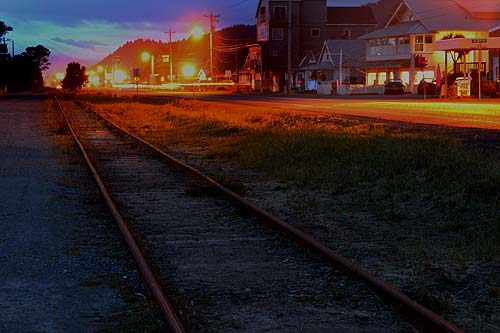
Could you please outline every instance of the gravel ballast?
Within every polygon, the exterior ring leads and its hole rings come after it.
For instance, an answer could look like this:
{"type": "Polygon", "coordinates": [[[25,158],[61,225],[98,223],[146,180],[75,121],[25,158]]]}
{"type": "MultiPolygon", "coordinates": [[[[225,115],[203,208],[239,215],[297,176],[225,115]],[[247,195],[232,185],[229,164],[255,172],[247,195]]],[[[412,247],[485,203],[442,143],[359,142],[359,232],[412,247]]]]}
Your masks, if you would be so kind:
{"type": "Polygon", "coordinates": [[[138,315],[133,312],[142,299],[134,294],[138,278],[121,243],[120,237],[106,209],[99,201],[99,194],[93,181],[68,136],[54,131],[49,124],[45,97],[35,95],[1,98],[0,103],[0,238],[0,332],[91,332],[122,327],[138,316],[142,318],[152,316],[146,312],[138,315]]]}

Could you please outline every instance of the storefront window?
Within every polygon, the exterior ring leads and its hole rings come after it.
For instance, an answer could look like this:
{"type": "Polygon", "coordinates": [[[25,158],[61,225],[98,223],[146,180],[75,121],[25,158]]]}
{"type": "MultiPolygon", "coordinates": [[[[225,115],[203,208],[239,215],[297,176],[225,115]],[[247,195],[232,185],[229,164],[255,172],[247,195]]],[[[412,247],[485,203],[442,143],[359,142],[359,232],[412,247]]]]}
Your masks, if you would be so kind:
{"type": "Polygon", "coordinates": [[[367,85],[375,85],[375,83],[377,75],[376,73],[368,73],[367,80],[367,85]]]}
{"type": "Polygon", "coordinates": [[[409,77],[409,71],[404,71],[400,73],[400,77],[403,82],[407,85],[408,85],[410,80],[409,77]]]}
{"type": "Polygon", "coordinates": [[[387,73],[383,72],[381,72],[380,74],[379,72],[378,79],[378,85],[384,85],[386,80],[387,80],[387,73]]]}

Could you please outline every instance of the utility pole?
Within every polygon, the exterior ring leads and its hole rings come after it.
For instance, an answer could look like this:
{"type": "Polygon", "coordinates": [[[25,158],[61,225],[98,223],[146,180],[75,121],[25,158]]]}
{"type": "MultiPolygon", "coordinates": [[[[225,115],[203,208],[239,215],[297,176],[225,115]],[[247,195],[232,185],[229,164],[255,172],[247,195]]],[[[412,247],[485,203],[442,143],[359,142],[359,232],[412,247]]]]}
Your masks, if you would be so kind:
{"type": "Polygon", "coordinates": [[[340,87],[340,89],[338,89],[337,93],[342,93],[343,77],[343,72],[342,74],[343,66],[343,51],[344,50],[340,49],[340,53],[339,68],[339,83],[338,87],[340,87]]]}
{"type": "Polygon", "coordinates": [[[287,92],[285,92],[289,95],[291,94],[292,80],[292,17],[293,19],[292,12],[292,0],[289,0],[288,3],[288,72],[287,77],[288,75],[287,83],[286,88],[287,86],[287,92]]]}
{"type": "Polygon", "coordinates": [[[478,58],[479,62],[478,79],[478,99],[481,100],[481,95],[482,91],[481,86],[482,76],[481,78],[482,72],[482,44],[479,44],[479,51],[478,58]]]}
{"type": "Polygon", "coordinates": [[[169,29],[169,31],[164,33],[169,34],[169,56],[170,74],[170,84],[174,83],[173,82],[173,61],[172,42],[172,35],[176,32],[171,29],[169,29]]]}
{"type": "Polygon", "coordinates": [[[212,11],[211,10],[210,15],[205,15],[204,17],[209,19],[210,21],[210,80],[213,80],[214,67],[213,66],[213,35],[215,31],[215,24],[219,22],[218,18],[221,16],[218,14],[214,15],[212,11]]]}
{"type": "Polygon", "coordinates": [[[263,47],[264,46],[260,45],[260,79],[261,79],[260,86],[260,92],[262,95],[263,91],[264,78],[263,69],[263,47]]]}
{"type": "MultiPolygon", "coordinates": [[[[235,79],[237,86],[237,90],[239,93],[240,88],[239,87],[239,61],[238,56],[239,58],[239,51],[238,53],[239,47],[238,47],[236,49],[236,60],[235,58],[236,66],[236,81],[235,79]]],[[[237,47],[239,44],[239,38],[236,39],[236,43],[237,47]]]]}

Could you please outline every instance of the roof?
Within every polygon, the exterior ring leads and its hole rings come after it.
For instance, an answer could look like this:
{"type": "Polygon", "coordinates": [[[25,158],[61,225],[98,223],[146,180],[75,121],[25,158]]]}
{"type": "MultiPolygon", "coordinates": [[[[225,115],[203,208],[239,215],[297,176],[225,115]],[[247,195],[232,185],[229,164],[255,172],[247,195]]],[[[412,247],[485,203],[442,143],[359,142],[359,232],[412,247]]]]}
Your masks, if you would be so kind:
{"type": "Polygon", "coordinates": [[[403,0],[380,0],[376,2],[372,1],[366,5],[372,8],[375,18],[380,28],[384,27],[389,19],[400,4],[403,0]]]}
{"type": "Polygon", "coordinates": [[[359,40],[326,40],[324,43],[324,50],[327,49],[331,55],[331,60],[334,66],[339,66],[340,57],[336,55],[342,50],[343,60],[343,66],[350,67],[362,67],[366,65],[365,54],[366,56],[366,42],[359,40]]]}
{"type": "MultiPolygon", "coordinates": [[[[500,25],[500,19],[484,19],[474,16],[472,10],[482,9],[476,1],[452,0],[403,0],[406,5],[429,31],[464,30],[470,30],[474,31],[483,30],[489,30],[500,25]],[[466,4],[466,7],[462,6],[466,4]]],[[[498,5],[498,0],[479,0],[479,2],[496,2],[498,5]]],[[[488,6],[490,10],[494,6],[488,6]]],[[[497,9],[500,13],[500,8],[497,9]]]]}
{"type": "Polygon", "coordinates": [[[332,25],[336,24],[341,25],[349,24],[366,25],[377,25],[372,8],[367,6],[363,6],[359,7],[327,7],[327,20],[328,24],[332,25]]]}
{"type": "Polygon", "coordinates": [[[398,24],[391,25],[385,28],[377,30],[373,32],[364,35],[359,38],[361,39],[368,39],[390,37],[403,36],[413,34],[424,34],[430,32],[418,21],[409,21],[411,22],[406,22],[398,24]]]}
{"type": "Polygon", "coordinates": [[[476,0],[472,1],[468,0],[456,0],[457,3],[463,7],[468,11],[473,14],[474,17],[481,18],[500,18],[500,2],[497,0],[476,0]]]}
{"type": "Polygon", "coordinates": [[[477,0],[480,4],[489,3],[487,15],[484,13],[485,9],[475,3],[473,4],[466,0],[403,0],[401,6],[399,6],[393,16],[392,22],[388,22],[388,25],[384,28],[364,35],[359,39],[365,39],[378,38],[416,34],[421,34],[452,30],[459,31],[490,31],[500,26],[500,3],[496,0],[477,0]],[[393,23],[397,13],[403,7],[410,9],[415,16],[413,21],[391,24],[393,23]],[[478,13],[473,10],[480,10],[478,13]],[[495,18],[497,13],[499,18],[495,18]],[[466,3],[466,7],[462,6],[466,3]]]}
{"type": "Polygon", "coordinates": [[[329,52],[330,56],[329,61],[325,61],[318,63],[305,63],[297,68],[297,70],[317,70],[338,68],[340,61],[340,52],[342,49],[343,61],[343,67],[366,67],[366,62],[365,58],[366,50],[366,45],[364,41],[358,40],[326,40],[323,45],[321,58],[324,52],[329,52]]]}

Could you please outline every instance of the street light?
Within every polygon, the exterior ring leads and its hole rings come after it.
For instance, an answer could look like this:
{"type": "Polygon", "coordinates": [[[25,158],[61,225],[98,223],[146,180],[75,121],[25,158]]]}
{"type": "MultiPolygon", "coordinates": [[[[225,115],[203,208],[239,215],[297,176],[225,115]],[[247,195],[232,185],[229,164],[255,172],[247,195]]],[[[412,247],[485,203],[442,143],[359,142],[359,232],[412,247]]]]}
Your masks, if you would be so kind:
{"type": "Polygon", "coordinates": [[[195,39],[201,39],[205,33],[203,29],[204,28],[198,27],[200,26],[196,26],[192,28],[191,32],[191,36],[195,39]]]}
{"type": "Polygon", "coordinates": [[[143,62],[147,62],[150,58],[151,60],[151,65],[150,80],[150,84],[153,85],[154,83],[154,76],[155,78],[154,69],[154,55],[149,54],[148,52],[144,51],[141,55],[143,62]]]}
{"type": "Polygon", "coordinates": [[[187,64],[183,66],[182,71],[184,77],[189,78],[193,77],[195,74],[195,69],[193,65],[187,64]]]}

